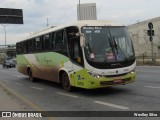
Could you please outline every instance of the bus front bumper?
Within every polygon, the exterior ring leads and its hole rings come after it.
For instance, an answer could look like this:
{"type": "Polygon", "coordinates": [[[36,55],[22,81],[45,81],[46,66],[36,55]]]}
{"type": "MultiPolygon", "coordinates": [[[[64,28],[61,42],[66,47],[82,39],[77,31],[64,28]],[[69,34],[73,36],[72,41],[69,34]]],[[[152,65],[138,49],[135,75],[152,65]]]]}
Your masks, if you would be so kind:
{"type": "Polygon", "coordinates": [[[78,73],[74,74],[74,84],[73,86],[87,89],[91,89],[100,88],[114,86],[119,85],[123,85],[134,82],[136,77],[136,73],[134,72],[130,72],[124,75],[117,76],[115,77],[111,77],[111,76],[109,77],[105,76],[101,77],[97,77],[90,75],[86,70],[85,75],[83,70],[83,74],[78,73]]]}

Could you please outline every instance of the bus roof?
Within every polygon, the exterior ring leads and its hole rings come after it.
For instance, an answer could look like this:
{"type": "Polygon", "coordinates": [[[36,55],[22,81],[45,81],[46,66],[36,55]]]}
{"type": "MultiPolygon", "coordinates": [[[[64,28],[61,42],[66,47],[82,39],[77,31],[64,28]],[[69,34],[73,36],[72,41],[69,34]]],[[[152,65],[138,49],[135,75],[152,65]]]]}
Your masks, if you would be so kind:
{"type": "Polygon", "coordinates": [[[50,26],[46,28],[33,33],[32,35],[24,39],[25,40],[40,36],[41,35],[48,34],[46,33],[51,33],[53,31],[57,31],[66,27],[74,26],[78,26],[76,27],[81,28],[83,26],[124,26],[121,24],[110,21],[102,20],[81,20],[79,21],[78,21],[71,23],[61,25],[57,26],[50,26]]]}

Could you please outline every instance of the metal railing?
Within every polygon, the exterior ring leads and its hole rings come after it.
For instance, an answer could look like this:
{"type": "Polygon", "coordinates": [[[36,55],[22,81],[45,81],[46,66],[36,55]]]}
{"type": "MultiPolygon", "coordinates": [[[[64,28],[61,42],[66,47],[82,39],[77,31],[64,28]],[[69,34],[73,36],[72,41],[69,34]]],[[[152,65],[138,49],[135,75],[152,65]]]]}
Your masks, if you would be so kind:
{"type": "Polygon", "coordinates": [[[160,59],[159,55],[158,55],[155,53],[153,53],[153,56],[146,54],[142,54],[138,56],[136,56],[137,64],[139,64],[142,65],[140,64],[147,65],[160,65],[160,59]]]}

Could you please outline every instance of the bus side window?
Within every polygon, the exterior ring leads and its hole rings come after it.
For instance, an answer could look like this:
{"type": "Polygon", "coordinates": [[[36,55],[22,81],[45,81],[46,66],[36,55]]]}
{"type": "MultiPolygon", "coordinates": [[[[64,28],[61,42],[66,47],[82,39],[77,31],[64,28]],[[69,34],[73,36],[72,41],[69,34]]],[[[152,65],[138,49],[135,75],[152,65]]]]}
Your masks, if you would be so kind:
{"type": "Polygon", "coordinates": [[[55,47],[55,33],[51,33],[51,51],[54,51],[55,47]]]}
{"type": "Polygon", "coordinates": [[[17,47],[16,45],[17,49],[17,54],[21,54],[22,52],[22,43],[17,43],[17,47]]]}
{"type": "Polygon", "coordinates": [[[36,39],[35,37],[35,52],[41,52],[41,44],[42,46],[41,41],[41,37],[37,37],[36,39]]]}
{"type": "Polygon", "coordinates": [[[28,53],[28,41],[23,41],[23,53],[28,53]]]}
{"type": "Polygon", "coordinates": [[[32,41],[32,52],[35,53],[36,51],[35,45],[36,41],[34,37],[31,41],[32,41]]]}
{"type": "Polygon", "coordinates": [[[33,44],[31,43],[33,43],[32,39],[30,40],[28,40],[28,53],[32,53],[33,51],[33,44]]]}
{"type": "Polygon", "coordinates": [[[63,48],[63,31],[62,30],[57,32],[56,31],[55,43],[55,47],[56,51],[61,51],[63,48]]]}
{"type": "Polygon", "coordinates": [[[50,34],[46,34],[48,35],[44,35],[42,39],[43,39],[43,51],[49,51],[50,49],[50,34]]]}
{"type": "Polygon", "coordinates": [[[55,34],[55,51],[56,51],[66,56],[68,56],[67,45],[67,41],[66,43],[67,38],[65,32],[65,30],[59,30],[61,31],[57,31],[55,34]]]}
{"type": "Polygon", "coordinates": [[[67,39],[66,30],[63,30],[63,48],[66,52],[67,50],[67,39]]]}

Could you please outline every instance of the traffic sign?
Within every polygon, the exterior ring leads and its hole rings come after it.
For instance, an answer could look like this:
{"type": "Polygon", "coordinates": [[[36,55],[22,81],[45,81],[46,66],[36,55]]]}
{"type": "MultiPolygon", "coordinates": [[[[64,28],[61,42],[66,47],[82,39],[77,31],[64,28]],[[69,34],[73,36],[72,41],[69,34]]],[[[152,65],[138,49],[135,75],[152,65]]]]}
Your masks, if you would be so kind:
{"type": "Polygon", "coordinates": [[[150,30],[153,29],[153,25],[151,21],[150,23],[149,21],[148,26],[150,30]]]}
{"type": "Polygon", "coordinates": [[[23,24],[23,13],[22,9],[18,9],[6,8],[0,8],[0,24],[23,24]]]}
{"type": "Polygon", "coordinates": [[[149,36],[154,36],[154,30],[147,30],[148,37],[149,36]]]}

